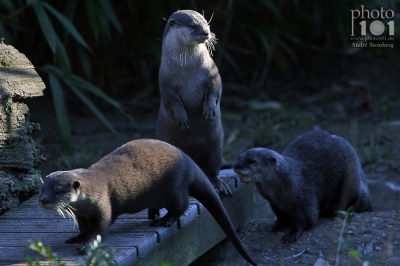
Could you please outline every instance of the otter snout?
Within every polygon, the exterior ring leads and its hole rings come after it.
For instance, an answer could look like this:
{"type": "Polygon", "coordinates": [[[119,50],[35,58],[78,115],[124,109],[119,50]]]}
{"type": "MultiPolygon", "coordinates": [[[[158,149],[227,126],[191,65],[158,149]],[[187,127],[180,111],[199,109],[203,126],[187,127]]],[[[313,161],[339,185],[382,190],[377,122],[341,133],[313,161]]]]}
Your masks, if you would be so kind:
{"type": "Polygon", "coordinates": [[[244,169],[243,169],[242,165],[238,162],[236,164],[235,162],[234,168],[233,168],[235,172],[239,175],[240,179],[241,182],[246,183],[250,183],[252,181],[252,177],[251,177],[249,172],[244,169]]]}
{"type": "Polygon", "coordinates": [[[50,202],[49,198],[44,195],[40,195],[39,199],[39,203],[42,208],[47,209],[53,209],[53,207],[50,203],[50,202]]]}

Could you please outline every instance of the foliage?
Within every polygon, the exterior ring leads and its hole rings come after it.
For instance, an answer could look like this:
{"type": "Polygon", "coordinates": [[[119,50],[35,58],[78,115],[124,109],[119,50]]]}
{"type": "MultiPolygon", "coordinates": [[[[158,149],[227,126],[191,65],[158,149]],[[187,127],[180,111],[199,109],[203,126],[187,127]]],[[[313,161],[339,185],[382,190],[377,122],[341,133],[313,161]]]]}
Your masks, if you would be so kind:
{"type": "MultiPolygon", "coordinates": [[[[96,241],[95,239],[91,245],[85,260],[79,259],[79,266],[111,266],[116,264],[112,260],[113,256],[116,252],[115,248],[112,247],[106,250],[105,250],[101,240],[101,238],[98,234],[96,241]]],[[[51,252],[50,246],[43,246],[43,245],[40,239],[34,241],[30,241],[28,248],[39,253],[39,254],[43,256],[50,262],[56,263],[51,265],[63,266],[66,265],[62,262],[62,258],[51,252]]],[[[28,265],[33,266],[39,266],[42,264],[38,258],[33,262],[29,256],[27,256],[28,265]]]]}
{"type": "Polygon", "coordinates": [[[21,1],[5,0],[1,2],[1,7],[7,9],[7,15],[0,16],[0,35],[4,38],[6,43],[18,43],[19,39],[25,39],[27,34],[33,38],[38,38],[38,42],[33,39],[31,44],[35,43],[34,53],[38,53],[41,56],[46,57],[46,53],[49,49],[53,60],[46,60],[40,70],[48,74],[48,82],[52,91],[53,99],[60,130],[65,147],[69,152],[72,143],[70,125],[69,125],[63,87],[67,87],[95,113],[111,131],[116,132],[112,126],[88,96],[85,92],[92,94],[106,101],[122,112],[122,106],[117,102],[113,100],[97,87],[87,81],[91,79],[92,69],[89,55],[92,51],[80,32],[84,32],[84,29],[77,30],[75,26],[77,14],[82,8],[86,9],[85,25],[89,23],[91,32],[97,41],[104,36],[111,40],[111,27],[116,28],[120,33],[122,29],[112,6],[108,0],[84,1],[80,2],[76,0],[66,1],[64,5],[56,4],[51,5],[49,1],[41,0],[33,0],[21,1]],[[70,57],[77,55],[79,62],[84,68],[86,80],[74,74],[70,57]],[[27,30],[33,30],[30,34],[27,30]]]}
{"type": "MultiPolygon", "coordinates": [[[[291,77],[296,70],[317,71],[323,66],[335,61],[347,60],[351,25],[350,10],[357,9],[362,5],[370,9],[376,9],[384,4],[390,7],[394,6],[394,1],[362,0],[331,0],[325,1],[309,0],[305,1],[293,0],[261,0],[256,3],[244,0],[235,0],[210,2],[202,0],[192,1],[175,0],[167,1],[123,1],[95,0],[91,1],[3,0],[0,4],[0,37],[4,38],[5,43],[13,45],[27,56],[41,72],[47,74],[47,86],[51,88],[52,95],[61,134],[66,148],[71,149],[71,131],[67,113],[70,108],[66,101],[73,96],[82,102],[103,121],[110,130],[115,130],[99,109],[97,100],[102,99],[124,113],[122,104],[111,99],[108,95],[132,98],[131,105],[157,109],[158,102],[150,99],[155,96],[158,100],[157,87],[158,71],[161,55],[161,40],[166,18],[179,9],[193,9],[203,13],[208,21],[214,13],[210,28],[219,39],[216,48],[215,59],[224,81],[226,89],[235,84],[243,83],[252,96],[259,96],[271,75],[280,75],[291,77]]],[[[239,90],[232,93],[245,94],[245,90],[239,90]]]]}
{"type": "MultiPolygon", "coordinates": [[[[51,251],[51,247],[49,246],[44,246],[41,241],[39,238],[38,240],[34,241],[31,240],[29,245],[28,248],[34,251],[35,251],[46,258],[49,262],[53,262],[57,263],[54,265],[62,266],[66,265],[65,264],[61,262],[62,258],[57,258],[57,255],[52,253],[51,251]]],[[[41,264],[40,260],[37,257],[35,261],[33,261],[28,255],[27,258],[28,265],[33,266],[40,266],[41,264]]]]}

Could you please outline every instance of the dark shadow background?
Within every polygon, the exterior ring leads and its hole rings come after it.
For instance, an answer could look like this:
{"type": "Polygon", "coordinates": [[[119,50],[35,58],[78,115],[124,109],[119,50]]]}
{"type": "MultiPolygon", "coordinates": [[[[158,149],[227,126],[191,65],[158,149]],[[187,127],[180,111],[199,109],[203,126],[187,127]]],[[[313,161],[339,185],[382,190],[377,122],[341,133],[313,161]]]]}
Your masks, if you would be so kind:
{"type": "MultiPolygon", "coordinates": [[[[218,40],[214,57],[222,77],[224,90],[221,104],[225,134],[225,147],[224,156],[227,161],[233,161],[248,148],[262,146],[281,151],[298,135],[312,129],[321,128],[345,137],[354,145],[367,172],[376,173],[376,169],[381,169],[385,176],[396,176],[400,170],[398,159],[400,149],[398,129],[400,124],[399,51],[399,2],[370,0],[361,1],[339,0],[320,1],[300,0],[275,1],[271,0],[250,1],[242,0],[222,1],[109,1],[105,0],[87,1],[35,1],[36,7],[21,1],[5,1],[0,2],[0,32],[6,44],[12,45],[29,58],[47,85],[45,96],[28,102],[31,112],[31,121],[41,123],[42,131],[34,136],[37,143],[44,146],[47,160],[42,167],[43,176],[53,171],[88,166],[123,143],[136,138],[153,138],[160,98],[158,90],[158,72],[161,55],[161,41],[166,19],[178,9],[193,9],[203,13],[207,20],[212,19],[210,25],[218,40]],[[37,11],[38,6],[44,8],[70,62],[71,73],[83,78],[120,103],[133,122],[108,103],[82,88],[81,92],[105,115],[117,133],[112,133],[66,85],[62,85],[72,136],[72,148],[68,151],[63,147],[54,101],[45,66],[50,64],[58,67],[68,75],[66,68],[62,67],[62,57],[51,49],[46,38],[50,36],[37,11]],[[394,21],[395,29],[394,39],[366,42],[394,44],[394,48],[354,48],[355,41],[351,41],[352,13],[362,10],[393,10],[394,18],[380,18],[387,28],[380,36],[389,38],[387,22],[394,21]],[[49,5],[69,20],[89,46],[90,51],[81,46],[47,5],[49,5]]],[[[354,19],[355,37],[360,37],[362,18],[354,19]]],[[[364,18],[368,27],[375,19],[364,18]]],[[[367,37],[374,37],[367,28],[367,37]]]]}

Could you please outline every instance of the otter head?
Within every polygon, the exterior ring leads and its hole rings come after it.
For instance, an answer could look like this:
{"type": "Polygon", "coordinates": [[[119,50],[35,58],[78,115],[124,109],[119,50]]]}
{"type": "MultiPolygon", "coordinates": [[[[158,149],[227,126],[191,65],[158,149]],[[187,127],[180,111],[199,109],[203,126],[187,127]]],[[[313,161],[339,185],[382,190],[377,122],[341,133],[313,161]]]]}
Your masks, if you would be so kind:
{"type": "Polygon", "coordinates": [[[210,30],[209,24],[201,14],[195,11],[191,10],[181,10],[172,14],[168,20],[164,31],[163,40],[163,44],[172,47],[176,47],[179,52],[181,52],[189,47],[193,47],[200,44],[205,44],[208,51],[211,56],[216,42],[215,34],[213,34],[210,30]]]}
{"type": "Polygon", "coordinates": [[[52,173],[45,178],[44,182],[41,187],[39,201],[40,206],[46,209],[55,209],[63,216],[63,211],[66,211],[69,216],[72,216],[74,208],[70,205],[77,201],[81,192],[81,182],[77,179],[77,175],[72,171],[58,171],[53,173],[52,173]]]}
{"type": "Polygon", "coordinates": [[[253,181],[258,182],[261,178],[269,175],[275,173],[277,159],[276,158],[280,155],[273,151],[267,149],[261,148],[253,148],[240,155],[238,160],[234,166],[234,170],[240,177],[241,182],[246,183],[253,181]]]}
{"type": "Polygon", "coordinates": [[[191,10],[181,10],[172,14],[168,20],[164,33],[163,39],[165,39],[168,34],[174,34],[176,38],[187,45],[195,45],[207,41],[211,36],[211,32],[208,24],[204,17],[199,13],[195,11],[191,10]]]}

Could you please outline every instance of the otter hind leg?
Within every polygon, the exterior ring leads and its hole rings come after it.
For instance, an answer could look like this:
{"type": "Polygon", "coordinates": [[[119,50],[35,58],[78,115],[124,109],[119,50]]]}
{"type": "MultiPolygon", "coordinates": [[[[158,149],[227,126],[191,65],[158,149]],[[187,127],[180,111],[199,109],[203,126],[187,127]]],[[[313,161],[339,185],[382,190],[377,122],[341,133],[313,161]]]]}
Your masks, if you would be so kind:
{"type": "Polygon", "coordinates": [[[150,226],[155,227],[161,226],[165,227],[169,227],[178,220],[179,217],[185,212],[188,207],[189,203],[189,199],[187,194],[181,191],[175,191],[174,194],[174,198],[170,198],[169,204],[170,205],[165,207],[168,211],[165,215],[165,216],[160,219],[154,220],[150,222],[150,226]]]}
{"type": "Polygon", "coordinates": [[[148,211],[148,219],[150,220],[154,220],[158,217],[160,217],[160,213],[159,209],[155,208],[149,208],[148,211]]]}
{"type": "Polygon", "coordinates": [[[172,212],[168,212],[165,216],[160,219],[154,220],[150,222],[150,226],[153,227],[158,227],[160,226],[165,227],[169,227],[174,223],[178,220],[177,219],[182,215],[174,215],[170,213],[172,212]]]}

